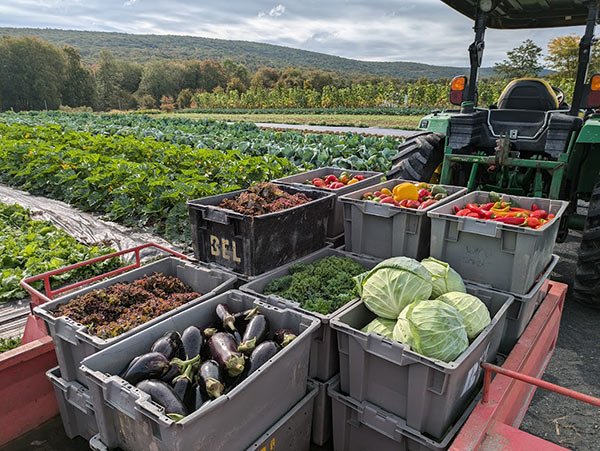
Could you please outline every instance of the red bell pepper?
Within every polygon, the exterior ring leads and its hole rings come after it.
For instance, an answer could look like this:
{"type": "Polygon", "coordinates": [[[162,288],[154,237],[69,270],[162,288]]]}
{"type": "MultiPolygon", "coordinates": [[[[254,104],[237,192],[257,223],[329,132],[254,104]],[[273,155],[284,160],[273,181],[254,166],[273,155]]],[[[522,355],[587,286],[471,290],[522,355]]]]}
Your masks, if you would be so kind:
{"type": "Polygon", "coordinates": [[[536,228],[542,225],[541,221],[536,217],[531,216],[526,220],[527,226],[528,226],[532,228],[536,228]]]}
{"type": "Polygon", "coordinates": [[[531,211],[534,212],[540,209],[539,208],[537,205],[537,204],[533,203],[532,206],[531,211]]]}
{"type": "Polygon", "coordinates": [[[417,208],[419,209],[423,209],[427,208],[432,205],[436,203],[436,200],[434,199],[430,199],[421,203],[421,205],[417,208]]]}
{"type": "Polygon", "coordinates": [[[475,218],[479,219],[482,219],[482,217],[477,213],[471,211],[470,213],[465,216],[475,218]]]}

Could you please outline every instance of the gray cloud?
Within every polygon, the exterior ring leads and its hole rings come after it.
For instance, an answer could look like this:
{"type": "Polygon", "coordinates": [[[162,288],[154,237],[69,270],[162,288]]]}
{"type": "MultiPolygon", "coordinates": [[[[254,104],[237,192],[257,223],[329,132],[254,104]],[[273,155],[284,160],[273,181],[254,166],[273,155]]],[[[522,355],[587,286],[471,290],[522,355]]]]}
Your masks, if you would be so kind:
{"type": "MultiPolygon", "coordinates": [[[[464,66],[468,64],[467,49],[473,37],[471,21],[455,12],[438,0],[382,0],[375,2],[352,0],[311,0],[278,2],[273,0],[230,0],[225,3],[215,0],[196,1],[186,0],[4,0],[0,5],[0,26],[55,28],[136,33],[191,35],[225,39],[236,39],[282,45],[358,59],[378,61],[411,61],[435,64],[464,66]]],[[[575,28],[526,31],[489,31],[484,63],[487,67],[504,58],[506,52],[528,37],[543,47],[553,37],[583,31],[575,28]]]]}

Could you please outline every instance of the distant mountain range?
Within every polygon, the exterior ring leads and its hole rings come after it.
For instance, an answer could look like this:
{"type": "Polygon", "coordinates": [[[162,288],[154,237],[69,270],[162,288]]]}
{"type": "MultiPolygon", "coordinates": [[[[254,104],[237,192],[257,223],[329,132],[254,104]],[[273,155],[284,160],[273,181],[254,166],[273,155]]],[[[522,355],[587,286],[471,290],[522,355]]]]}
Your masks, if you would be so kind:
{"type": "MultiPolygon", "coordinates": [[[[16,28],[0,27],[0,36],[34,36],[59,46],[67,44],[77,48],[86,62],[91,63],[96,61],[101,50],[108,48],[117,58],[144,63],[154,58],[165,59],[217,59],[228,58],[246,65],[253,70],[263,66],[282,68],[290,67],[313,68],[350,73],[395,77],[409,79],[424,77],[432,79],[448,78],[469,72],[466,68],[430,65],[410,62],[373,62],[357,60],[282,46],[245,41],[237,41],[188,36],[164,35],[144,35],[120,33],[28,28],[16,28]]],[[[492,68],[483,68],[481,76],[488,76],[493,74],[492,68]]]]}

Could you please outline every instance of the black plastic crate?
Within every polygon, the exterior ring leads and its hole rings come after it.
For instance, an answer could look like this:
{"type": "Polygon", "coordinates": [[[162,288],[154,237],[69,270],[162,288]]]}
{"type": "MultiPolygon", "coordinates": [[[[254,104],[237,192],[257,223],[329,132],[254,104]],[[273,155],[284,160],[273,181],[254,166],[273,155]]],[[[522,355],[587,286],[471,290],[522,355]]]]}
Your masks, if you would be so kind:
{"type": "Polygon", "coordinates": [[[219,207],[222,200],[234,198],[245,190],[194,200],[188,202],[193,250],[199,261],[218,264],[244,276],[253,276],[261,274],[304,256],[325,246],[325,241],[329,214],[334,205],[336,195],[316,190],[279,185],[282,190],[291,194],[304,193],[313,201],[278,212],[255,216],[245,215],[219,207]]]}

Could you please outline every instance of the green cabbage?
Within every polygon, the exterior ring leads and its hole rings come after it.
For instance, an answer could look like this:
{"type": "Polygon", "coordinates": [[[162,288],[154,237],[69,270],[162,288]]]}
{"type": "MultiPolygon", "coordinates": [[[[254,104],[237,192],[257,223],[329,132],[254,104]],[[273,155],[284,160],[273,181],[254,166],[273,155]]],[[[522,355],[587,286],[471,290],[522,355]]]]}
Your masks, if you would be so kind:
{"type": "Polygon", "coordinates": [[[467,348],[469,344],[465,326],[460,315],[453,307],[439,300],[423,300],[411,303],[400,314],[394,330],[394,339],[409,345],[413,351],[427,357],[441,360],[445,362],[451,362],[461,355],[467,348]]]}
{"type": "Polygon", "coordinates": [[[489,311],[485,304],[478,298],[472,295],[460,292],[448,292],[437,299],[450,305],[458,311],[464,322],[469,340],[473,340],[482,330],[490,324],[491,320],[489,311]]]}
{"type": "Polygon", "coordinates": [[[463,281],[460,275],[456,271],[452,269],[448,263],[430,257],[421,261],[423,265],[431,274],[433,282],[432,298],[437,298],[443,294],[450,292],[461,292],[466,293],[466,289],[463,281]]]}
{"type": "Polygon", "coordinates": [[[379,317],[396,320],[398,316],[405,306],[416,300],[430,298],[432,291],[432,277],[425,267],[415,260],[405,257],[394,257],[381,262],[370,271],[355,277],[358,287],[358,291],[366,307],[379,317]]]}
{"type": "Polygon", "coordinates": [[[365,326],[361,331],[367,334],[371,332],[376,333],[385,337],[393,339],[393,331],[396,321],[390,319],[380,318],[376,318],[365,326]]]}

